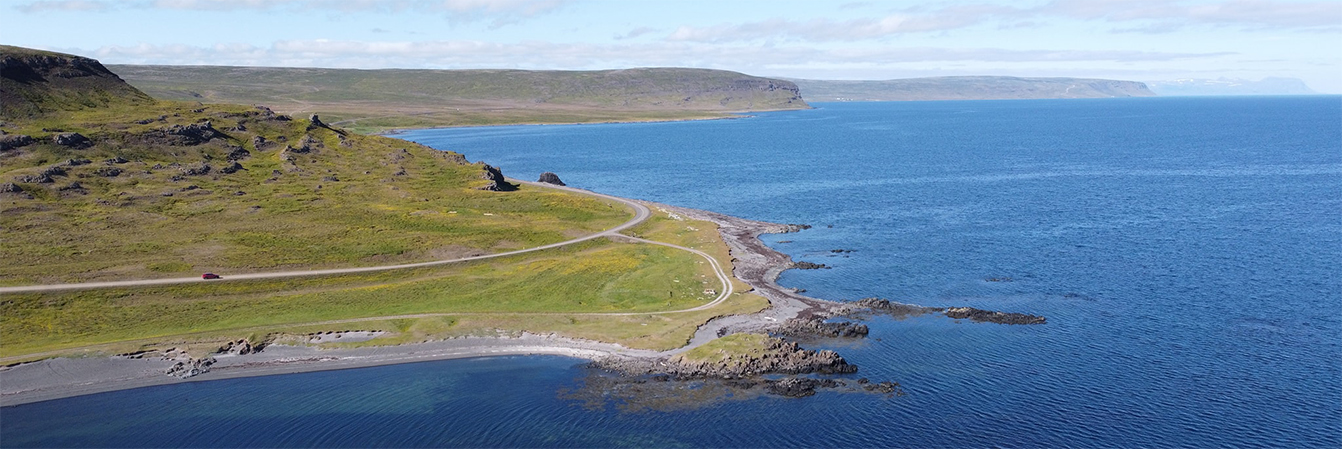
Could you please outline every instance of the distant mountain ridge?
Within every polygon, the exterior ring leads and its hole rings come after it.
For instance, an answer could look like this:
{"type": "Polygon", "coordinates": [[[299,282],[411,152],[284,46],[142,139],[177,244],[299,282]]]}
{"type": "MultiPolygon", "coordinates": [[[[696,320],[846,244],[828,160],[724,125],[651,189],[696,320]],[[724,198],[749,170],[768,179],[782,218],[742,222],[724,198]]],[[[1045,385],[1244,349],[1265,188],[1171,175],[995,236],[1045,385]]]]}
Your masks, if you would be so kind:
{"type": "Polygon", "coordinates": [[[880,81],[852,81],[789,79],[798,85],[803,96],[813,101],[916,101],[949,100],[1040,99],[1134,97],[1156,96],[1144,83],[1133,81],[1075,78],[1031,78],[992,76],[951,76],[884,80],[880,81]]]}
{"type": "Polygon", "coordinates": [[[1170,81],[1157,81],[1148,83],[1154,91],[1163,96],[1199,96],[1222,95],[1314,95],[1319,94],[1307,86],[1302,80],[1294,78],[1270,77],[1257,81],[1227,78],[1209,79],[1182,79],[1170,81]]]}

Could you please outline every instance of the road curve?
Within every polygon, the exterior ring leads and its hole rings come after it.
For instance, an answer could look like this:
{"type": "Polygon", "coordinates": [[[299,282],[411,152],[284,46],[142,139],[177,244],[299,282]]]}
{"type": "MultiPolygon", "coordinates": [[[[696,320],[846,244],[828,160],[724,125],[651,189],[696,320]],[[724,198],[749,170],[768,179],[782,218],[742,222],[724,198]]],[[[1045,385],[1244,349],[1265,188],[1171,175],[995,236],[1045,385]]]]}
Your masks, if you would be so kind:
{"type": "MultiPolygon", "coordinates": [[[[0,287],[0,294],[80,289],[113,288],[122,287],[165,285],[204,282],[216,283],[230,281],[359,273],[424,267],[504,257],[555,248],[604,237],[612,236],[641,223],[651,216],[651,212],[647,207],[631,200],[575,188],[535,182],[524,181],[508,178],[510,182],[570,192],[618,202],[628,206],[635,211],[634,217],[619,225],[606,230],[569,240],[520,250],[460,258],[415,263],[361,267],[315,270],[236,274],[221,275],[222,279],[208,280],[196,277],[77,283],[0,287]]],[[[676,246],[647,241],[666,246],[676,246]]],[[[677,247],[685,250],[694,251],[687,248],[677,247]]]]}

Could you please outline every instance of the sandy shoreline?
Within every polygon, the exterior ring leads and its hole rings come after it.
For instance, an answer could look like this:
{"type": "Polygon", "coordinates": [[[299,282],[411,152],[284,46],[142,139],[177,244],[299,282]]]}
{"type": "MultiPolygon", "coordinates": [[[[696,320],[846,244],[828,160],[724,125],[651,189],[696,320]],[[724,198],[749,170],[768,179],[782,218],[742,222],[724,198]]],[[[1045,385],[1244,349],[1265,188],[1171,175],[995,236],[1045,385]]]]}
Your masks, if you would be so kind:
{"type": "Polygon", "coordinates": [[[525,333],[519,337],[466,337],[403,345],[346,349],[322,349],[310,346],[271,345],[259,352],[243,355],[215,355],[215,362],[207,372],[186,379],[165,374],[178,360],[153,355],[141,358],[122,357],[53,358],[0,369],[0,407],[104,392],[177,383],[355,368],[450,359],[512,355],[558,355],[594,360],[612,356],[632,358],[656,358],[678,353],[712,340],[722,334],[765,329],[794,317],[815,313],[835,307],[836,303],[799,295],[774,283],[780,273],[792,266],[790,257],[764,245],[757,237],[762,234],[793,231],[790,226],[743,219],[710,212],[645,202],[649,207],[692,218],[716,222],[733,258],[733,275],[753,287],[755,292],[769,299],[771,306],[760,313],[716,318],[701,326],[687,347],[665,352],[629,349],[615,344],[525,333]]]}

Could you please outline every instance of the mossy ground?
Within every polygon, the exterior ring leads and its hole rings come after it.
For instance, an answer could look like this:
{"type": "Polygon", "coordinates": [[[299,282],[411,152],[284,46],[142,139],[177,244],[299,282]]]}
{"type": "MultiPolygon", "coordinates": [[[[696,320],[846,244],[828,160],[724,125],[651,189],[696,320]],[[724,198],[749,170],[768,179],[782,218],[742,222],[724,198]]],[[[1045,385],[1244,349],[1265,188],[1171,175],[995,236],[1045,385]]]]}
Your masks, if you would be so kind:
{"type": "Polygon", "coordinates": [[[608,228],[628,218],[625,207],[589,197],[524,186],[513,192],[482,192],[481,166],[462,163],[459,155],[441,152],[399,140],[349,134],[343,138],[330,128],[307,129],[307,120],[280,121],[257,118],[251,108],[169,104],[149,113],[138,107],[132,117],[167,117],[144,125],[125,120],[127,111],[86,110],[65,119],[4,124],[5,131],[44,139],[55,133],[42,128],[82,133],[100,143],[81,150],[42,142],[3,154],[6,182],[76,159],[90,160],[90,164],[68,167],[50,183],[17,183],[26,193],[0,195],[0,240],[6,241],[4,262],[0,264],[0,284],[14,285],[131,278],[168,277],[204,272],[277,271],[283,269],[370,265],[433,260],[537,246],[608,228]],[[173,146],[144,142],[143,135],[174,125],[189,125],[208,119],[215,129],[228,130],[242,123],[247,131],[222,131],[229,135],[203,144],[173,146]],[[285,146],[296,146],[307,136],[321,146],[288,162],[281,159],[285,146]],[[240,147],[251,154],[239,162],[245,169],[229,174],[221,173],[229,154],[240,147]],[[183,176],[183,169],[204,163],[213,166],[211,174],[183,176]],[[251,139],[257,135],[272,143],[257,148],[251,139]],[[98,170],[121,170],[118,176],[101,177],[98,170]],[[130,162],[112,164],[103,161],[118,157],[130,162]]]}

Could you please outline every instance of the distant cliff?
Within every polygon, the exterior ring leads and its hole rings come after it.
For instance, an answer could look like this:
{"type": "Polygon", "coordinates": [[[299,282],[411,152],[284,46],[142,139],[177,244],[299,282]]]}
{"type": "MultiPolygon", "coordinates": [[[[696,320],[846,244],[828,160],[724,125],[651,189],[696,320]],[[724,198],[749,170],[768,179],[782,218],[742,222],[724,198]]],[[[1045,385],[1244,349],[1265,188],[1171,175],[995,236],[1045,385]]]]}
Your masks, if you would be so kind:
{"type": "Polygon", "coordinates": [[[377,70],[200,66],[154,66],[114,65],[110,68],[139,88],[158,98],[216,103],[266,104],[281,113],[317,112],[345,126],[396,127],[443,126],[512,123],[550,123],[700,118],[721,117],[726,113],[809,108],[793,82],[719,70],[663,68],[587,71],[468,70],[377,70]]]}
{"type": "Polygon", "coordinates": [[[1224,78],[1214,79],[1183,79],[1170,81],[1150,82],[1151,88],[1160,95],[1167,96],[1208,96],[1231,95],[1317,95],[1318,93],[1308,87],[1302,80],[1294,78],[1274,78],[1270,77],[1257,81],[1224,78]]]}
{"type": "Polygon", "coordinates": [[[1131,81],[1073,78],[1031,78],[984,76],[956,76],[901,79],[878,81],[792,80],[799,86],[802,94],[812,101],[897,101],[952,100],[1031,99],[1143,97],[1156,95],[1144,83],[1131,81]]]}
{"type": "Polygon", "coordinates": [[[78,56],[10,46],[0,46],[0,116],[5,118],[34,117],[48,113],[110,106],[111,105],[152,103],[152,98],[126,83],[96,60],[78,56]]]}

